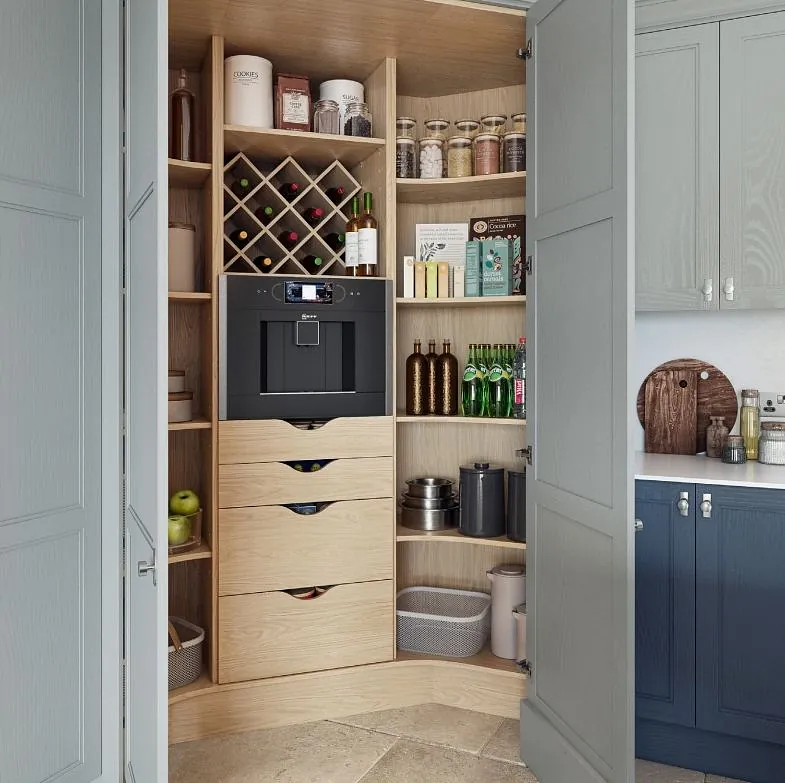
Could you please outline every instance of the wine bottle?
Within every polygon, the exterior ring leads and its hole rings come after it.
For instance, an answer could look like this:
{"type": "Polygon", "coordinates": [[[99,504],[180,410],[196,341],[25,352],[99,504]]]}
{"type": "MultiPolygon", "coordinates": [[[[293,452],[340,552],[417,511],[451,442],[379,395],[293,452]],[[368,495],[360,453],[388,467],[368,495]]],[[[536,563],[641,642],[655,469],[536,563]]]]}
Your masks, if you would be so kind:
{"type": "Polygon", "coordinates": [[[300,185],[295,182],[286,182],[279,186],[278,191],[287,201],[293,201],[300,193],[300,185]]]}
{"type": "Polygon", "coordinates": [[[275,211],[273,207],[268,205],[264,205],[266,206],[259,207],[254,213],[257,218],[261,223],[265,225],[269,223],[275,215],[275,211]]]}
{"type": "Polygon", "coordinates": [[[231,186],[232,192],[242,201],[250,192],[251,188],[251,184],[249,179],[245,177],[241,177],[234,182],[231,186]]]}
{"type": "Polygon", "coordinates": [[[367,192],[364,195],[364,212],[360,217],[358,223],[358,276],[378,276],[378,224],[372,213],[373,202],[371,193],[367,192]]]}
{"type": "Polygon", "coordinates": [[[195,161],[195,132],[194,93],[188,88],[188,75],[185,69],[181,69],[178,81],[178,86],[171,95],[172,141],[171,157],[185,161],[195,161]]]}
{"type": "Polygon", "coordinates": [[[406,415],[425,415],[426,411],[426,391],[428,367],[428,363],[425,357],[421,352],[421,340],[415,340],[413,353],[407,357],[405,368],[405,409],[406,415]]]}
{"type": "Polygon", "coordinates": [[[264,256],[259,256],[253,259],[254,265],[263,273],[271,273],[273,266],[273,261],[270,257],[264,256]]]}
{"type": "Polygon", "coordinates": [[[278,235],[278,239],[285,248],[290,249],[296,246],[299,240],[299,234],[294,231],[283,231],[278,235]]]}
{"type": "Polygon", "coordinates": [[[439,402],[442,395],[441,380],[438,369],[438,356],[436,353],[436,340],[428,340],[429,350],[425,357],[427,363],[426,376],[425,413],[429,415],[436,415],[439,411],[439,402]]]}
{"type": "Polygon", "coordinates": [[[324,217],[324,209],[317,207],[309,207],[303,214],[304,219],[310,224],[314,226],[320,224],[324,217]]]}
{"type": "Polygon", "coordinates": [[[359,230],[359,217],[360,203],[359,196],[355,196],[352,200],[352,207],[351,216],[346,226],[345,241],[346,248],[345,255],[345,274],[349,276],[358,276],[359,230]]]}
{"type": "Polygon", "coordinates": [[[437,415],[454,416],[458,415],[458,385],[459,381],[458,374],[458,363],[456,358],[451,352],[451,340],[443,340],[443,353],[437,358],[437,373],[441,393],[438,399],[437,410],[437,415]]]}
{"type": "Polygon", "coordinates": [[[323,260],[321,257],[313,255],[305,255],[300,261],[301,265],[311,274],[318,274],[323,265],[323,260]]]}
{"type": "Polygon", "coordinates": [[[329,188],[326,192],[326,196],[334,203],[338,204],[344,200],[346,194],[345,190],[342,186],[338,186],[329,188]]]}
{"type": "Polygon", "coordinates": [[[345,245],[345,234],[336,232],[332,232],[324,236],[324,240],[329,247],[336,251],[341,250],[345,245]]]}
{"type": "Polygon", "coordinates": [[[238,229],[231,232],[229,236],[231,240],[238,248],[242,248],[248,241],[250,236],[248,231],[243,229],[238,229]]]}

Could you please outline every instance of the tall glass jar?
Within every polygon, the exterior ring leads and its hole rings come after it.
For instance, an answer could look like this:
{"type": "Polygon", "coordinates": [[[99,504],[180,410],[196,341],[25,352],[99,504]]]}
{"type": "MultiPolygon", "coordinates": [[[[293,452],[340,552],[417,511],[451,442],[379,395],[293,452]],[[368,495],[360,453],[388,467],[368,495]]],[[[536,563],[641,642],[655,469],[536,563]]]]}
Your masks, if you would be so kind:
{"type": "Polygon", "coordinates": [[[396,178],[413,178],[417,176],[417,160],[416,143],[415,139],[408,137],[398,137],[396,140],[396,178]]]}
{"type": "Polygon", "coordinates": [[[503,151],[504,173],[518,172],[526,171],[526,136],[522,133],[512,131],[503,135],[503,151]]]}
{"type": "Polygon", "coordinates": [[[358,137],[366,137],[368,138],[372,136],[372,119],[367,103],[355,102],[347,104],[344,119],[344,135],[358,137]]]}
{"type": "Polygon", "coordinates": [[[416,119],[409,117],[400,117],[396,119],[396,138],[405,138],[416,139],[417,135],[417,123],[416,119]]]}
{"type": "Polygon", "coordinates": [[[313,128],[315,133],[340,134],[340,108],[336,101],[328,99],[319,99],[314,105],[314,113],[313,128]]]}
{"type": "Polygon", "coordinates": [[[746,454],[748,460],[758,460],[760,429],[760,397],[758,389],[742,389],[741,424],[740,428],[744,443],[746,454]]]}
{"type": "Polygon", "coordinates": [[[495,134],[479,134],[474,141],[474,175],[485,175],[498,174],[500,170],[500,137],[495,134]]]}
{"type": "Polygon", "coordinates": [[[473,140],[478,134],[480,131],[480,122],[473,119],[463,119],[455,122],[455,126],[458,132],[458,135],[467,137],[473,140]]]}
{"type": "Polygon", "coordinates": [[[468,137],[458,136],[452,136],[447,143],[447,153],[448,177],[468,177],[472,176],[473,162],[472,141],[468,137]]]}
{"type": "Polygon", "coordinates": [[[444,142],[438,138],[424,138],[420,140],[419,169],[420,177],[426,179],[439,179],[443,177],[444,161],[443,152],[444,142]]]}

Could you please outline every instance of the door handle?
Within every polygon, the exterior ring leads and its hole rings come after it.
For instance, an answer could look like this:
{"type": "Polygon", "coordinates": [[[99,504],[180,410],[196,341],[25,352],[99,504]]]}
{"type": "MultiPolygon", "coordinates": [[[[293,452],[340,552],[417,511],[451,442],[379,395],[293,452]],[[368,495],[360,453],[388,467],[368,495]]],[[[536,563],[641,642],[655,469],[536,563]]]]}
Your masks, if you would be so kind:
{"type": "Polygon", "coordinates": [[[704,296],[704,300],[707,302],[711,302],[713,297],[713,281],[710,277],[704,280],[702,292],[704,296]]]}
{"type": "Polygon", "coordinates": [[[711,518],[712,506],[711,498],[711,494],[704,494],[703,499],[700,505],[701,512],[704,518],[711,518]]]}
{"type": "Polygon", "coordinates": [[[638,533],[643,531],[644,525],[643,521],[639,519],[635,519],[634,524],[634,529],[635,533],[638,533]]]}
{"type": "Polygon", "coordinates": [[[677,507],[681,515],[681,516],[685,517],[689,516],[689,493],[683,490],[680,494],[680,498],[677,504],[677,507]]]}
{"type": "Polygon", "coordinates": [[[144,577],[152,573],[153,585],[157,586],[157,567],[154,555],[152,561],[150,562],[142,560],[137,562],[137,572],[139,577],[144,577]]]}
{"type": "Polygon", "coordinates": [[[725,297],[727,301],[734,301],[735,290],[734,277],[727,277],[724,286],[725,297]]]}

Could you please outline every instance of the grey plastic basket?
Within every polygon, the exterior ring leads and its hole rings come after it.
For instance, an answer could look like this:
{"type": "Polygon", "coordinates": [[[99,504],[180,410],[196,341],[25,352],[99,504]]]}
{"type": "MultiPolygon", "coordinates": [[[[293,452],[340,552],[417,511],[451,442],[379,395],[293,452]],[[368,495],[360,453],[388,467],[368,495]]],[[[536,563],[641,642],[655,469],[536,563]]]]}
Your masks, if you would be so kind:
{"type": "Polygon", "coordinates": [[[450,589],[423,587],[410,587],[400,591],[397,596],[397,645],[400,650],[452,657],[468,657],[478,654],[487,642],[490,633],[491,607],[491,597],[484,593],[450,589]]]}
{"type": "Polygon", "coordinates": [[[178,651],[170,644],[168,648],[168,691],[190,684],[198,679],[201,673],[203,657],[202,650],[205,637],[205,630],[181,618],[172,616],[169,619],[179,634],[182,644],[182,649],[178,651]]]}

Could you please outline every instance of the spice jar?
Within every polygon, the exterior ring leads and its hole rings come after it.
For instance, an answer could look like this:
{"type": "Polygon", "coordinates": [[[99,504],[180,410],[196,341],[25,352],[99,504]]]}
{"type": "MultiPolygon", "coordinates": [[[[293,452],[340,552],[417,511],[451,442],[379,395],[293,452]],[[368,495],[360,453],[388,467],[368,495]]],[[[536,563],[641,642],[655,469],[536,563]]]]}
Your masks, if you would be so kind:
{"type": "Polygon", "coordinates": [[[414,118],[406,117],[400,117],[396,119],[396,138],[407,138],[416,139],[416,129],[417,123],[414,118]]]}
{"type": "Polygon", "coordinates": [[[472,140],[477,136],[480,131],[480,122],[472,119],[463,119],[455,122],[456,128],[461,136],[467,137],[472,140]]]}
{"type": "Polygon", "coordinates": [[[741,419],[740,431],[744,441],[747,459],[758,460],[758,449],[760,433],[760,398],[759,391],[755,389],[743,389],[741,393],[742,398],[741,419]]]}
{"type": "Polygon", "coordinates": [[[372,125],[371,116],[366,103],[354,102],[347,105],[345,113],[344,126],[344,135],[358,137],[364,137],[369,138],[372,134],[372,125]]]}
{"type": "Polygon", "coordinates": [[[764,464],[779,465],[785,465],[785,423],[779,422],[766,422],[761,425],[761,434],[759,440],[759,461],[764,464]]]}
{"type": "Polygon", "coordinates": [[[481,132],[482,134],[492,133],[501,136],[505,132],[506,128],[507,117],[504,115],[488,115],[480,118],[481,132]]]}
{"type": "Polygon", "coordinates": [[[716,458],[721,458],[725,442],[729,432],[728,428],[724,424],[724,417],[711,417],[711,423],[707,429],[706,434],[706,444],[707,442],[706,453],[707,457],[716,458]]]}
{"type": "Polygon", "coordinates": [[[423,138],[420,142],[420,153],[419,157],[420,165],[419,172],[421,178],[428,179],[438,179],[443,177],[443,150],[444,142],[438,138],[423,138]]]}
{"type": "Polygon", "coordinates": [[[407,137],[398,137],[396,140],[396,178],[412,178],[416,177],[416,142],[413,138],[407,137]]]}
{"type": "Polygon", "coordinates": [[[460,136],[454,136],[449,139],[447,146],[447,155],[448,177],[468,177],[472,175],[473,156],[472,149],[472,141],[468,137],[460,136]]]}
{"type": "Polygon", "coordinates": [[[485,133],[477,136],[474,141],[474,171],[475,175],[483,175],[498,174],[500,169],[500,139],[498,135],[494,134],[485,133]]]}
{"type": "Polygon", "coordinates": [[[329,99],[321,99],[315,102],[314,109],[313,129],[315,133],[340,134],[340,109],[339,105],[336,101],[329,99]]]}
{"type": "Polygon", "coordinates": [[[728,464],[744,464],[747,460],[746,451],[743,437],[738,435],[731,435],[727,438],[722,455],[722,462],[728,464]]]}
{"type": "Polygon", "coordinates": [[[522,112],[511,115],[511,119],[513,124],[513,130],[516,132],[526,133],[527,116],[525,112],[522,112]]]}
{"type": "Polygon", "coordinates": [[[521,172],[526,170],[526,137],[523,133],[512,131],[503,135],[503,153],[504,173],[517,172],[521,172]]]}

